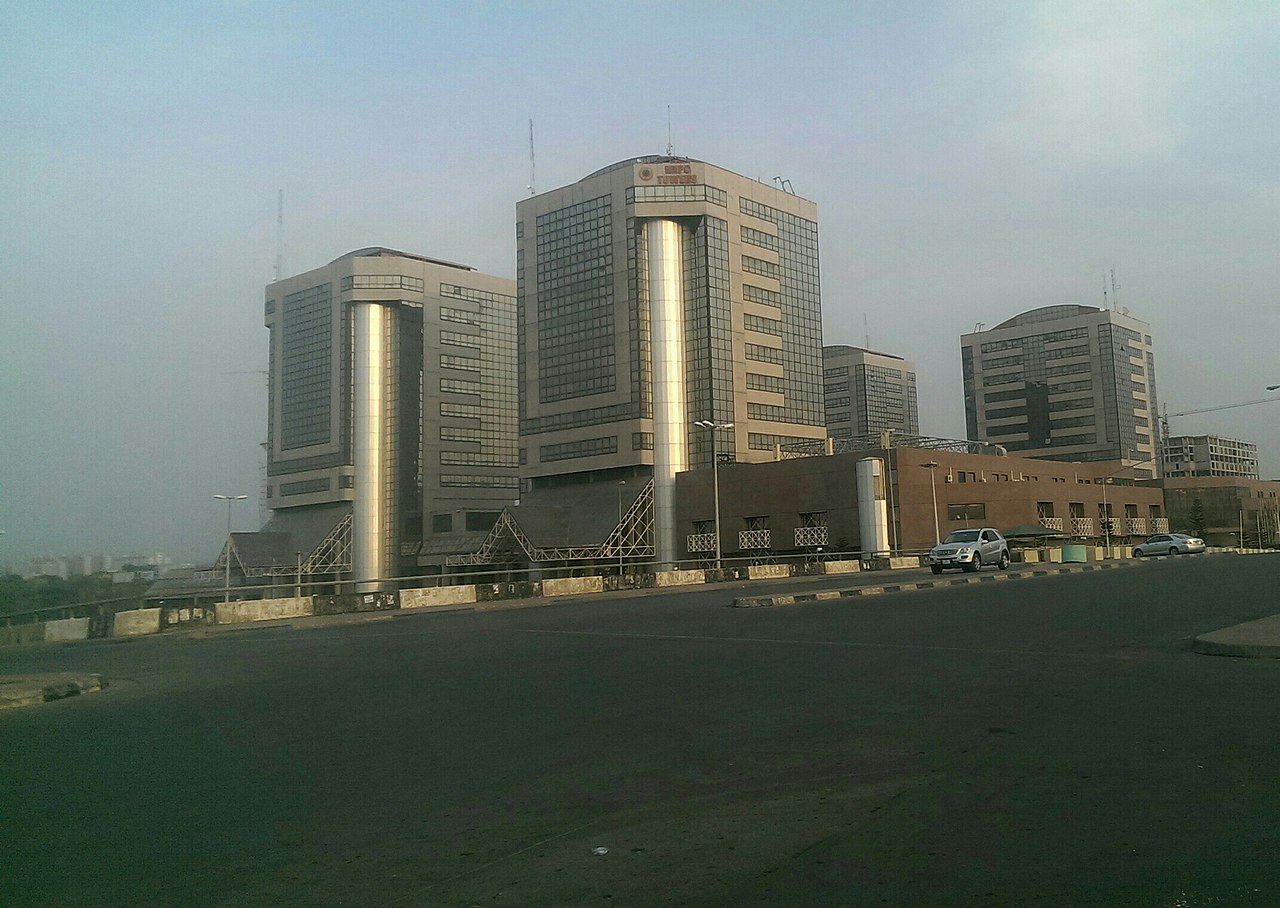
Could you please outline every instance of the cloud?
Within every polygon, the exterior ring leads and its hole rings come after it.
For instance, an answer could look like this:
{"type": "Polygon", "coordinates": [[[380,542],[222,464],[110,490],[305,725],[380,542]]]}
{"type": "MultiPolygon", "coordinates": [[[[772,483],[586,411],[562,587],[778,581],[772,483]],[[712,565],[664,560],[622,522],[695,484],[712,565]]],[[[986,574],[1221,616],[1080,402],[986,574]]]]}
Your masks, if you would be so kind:
{"type": "Polygon", "coordinates": [[[1227,6],[1162,2],[1117,3],[1094,0],[1087,2],[1041,2],[1028,8],[1024,40],[1010,58],[1022,88],[1013,112],[997,124],[992,135],[993,144],[1011,154],[1035,161],[1050,159],[1064,167],[1122,166],[1148,164],[1175,159],[1185,138],[1179,98],[1184,88],[1206,58],[1213,55],[1233,29],[1227,6]]]}

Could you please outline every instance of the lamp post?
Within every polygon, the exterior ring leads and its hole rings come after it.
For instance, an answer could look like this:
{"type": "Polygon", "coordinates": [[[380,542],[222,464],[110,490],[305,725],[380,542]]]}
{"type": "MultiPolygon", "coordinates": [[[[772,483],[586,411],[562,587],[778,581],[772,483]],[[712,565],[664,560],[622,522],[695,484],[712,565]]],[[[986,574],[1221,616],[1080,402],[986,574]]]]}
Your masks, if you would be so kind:
{"type": "Polygon", "coordinates": [[[623,519],[623,491],[626,485],[626,480],[621,480],[617,483],[618,501],[618,556],[619,578],[623,576],[624,542],[624,531],[622,523],[623,519]]]}
{"type": "Polygon", "coordinates": [[[248,496],[244,495],[231,496],[215,494],[213,499],[225,501],[227,505],[227,539],[224,578],[224,603],[229,602],[231,543],[231,511],[233,502],[245,500],[248,496]]]}
{"type": "Polygon", "coordinates": [[[721,568],[720,510],[720,504],[718,482],[718,460],[716,438],[717,430],[733,428],[734,423],[718,424],[711,420],[696,420],[694,425],[709,430],[711,438],[711,450],[713,465],[714,528],[715,534],[715,567],[718,572],[721,568]]]}
{"type": "Polygon", "coordinates": [[[923,467],[929,469],[930,473],[932,502],[933,508],[933,515],[935,530],[935,545],[940,544],[940,535],[936,496],[936,490],[935,471],[941,465],[935,461],[931,461],[921,465],[923,467]]]}

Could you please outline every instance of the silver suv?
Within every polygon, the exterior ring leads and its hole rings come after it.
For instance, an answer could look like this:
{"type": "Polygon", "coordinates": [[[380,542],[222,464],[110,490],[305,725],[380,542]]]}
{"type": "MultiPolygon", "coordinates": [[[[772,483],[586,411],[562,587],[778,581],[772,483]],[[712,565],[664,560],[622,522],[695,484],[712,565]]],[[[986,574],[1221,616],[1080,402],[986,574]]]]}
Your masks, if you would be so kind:
{"type": "Polygon", "coordinates": [[[995,564],[1002,570],[1007,569],[1010,562],[1008,543],[998,530],[991,528],[955,530],[945,540],[930,551],[928,557],[930,568],[934,574],[939,574],[946,568],[960,568],[967,572],[976,572],[985,564],[995,564]]]}

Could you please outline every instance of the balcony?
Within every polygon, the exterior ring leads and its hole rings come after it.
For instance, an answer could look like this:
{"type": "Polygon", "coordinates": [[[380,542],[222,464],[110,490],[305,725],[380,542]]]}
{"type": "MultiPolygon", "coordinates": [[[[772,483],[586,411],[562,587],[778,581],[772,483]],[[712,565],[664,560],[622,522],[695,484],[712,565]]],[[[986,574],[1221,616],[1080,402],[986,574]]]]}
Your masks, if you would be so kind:
{"type": "Polygon", "coordinates": [[[795,546],[798,548],[824,546],[828,545],[828,526],[811,526],[809,527],[796,527],[795,532],[795,546]]]}
{"type": "Polygon", "coordinates": [[[1079,537],[1092,537],[1094,534],[1094,522],[1093,518],[1085,517],[1072,517],[1072,535],[1079,537]]]}
{"type": "Polygon", "coordinates": [[[691,534],[687,536],[687,551],[690,553],[714,552],[716,547],[716,535],[713,533],[703,533],[701,534],[691,534]]]}
{"type": "Polygon", "coordinates": [[[1169,533],[1169,518],[1151,518],[1151,533],[1169,533]]]}
{"type": "Polygon", "coordinates": [[[1063,518],[1059,517],[1039,517],[1040,525],[1046,529],[1061,532],[1063,531],[1063,518]]]}
{"type": "Polygon", "coordinates": [[[1147,525],[1148,525],[1147,519],[1143,518],[1127,518],[1127,531],[1128,535],[1137,536],[1144,536],[1148,535],[1147,525]]]}
{"type": "Polygon", "coordinates": [[[755,550],[766,550],[771,548],[771,529],[758,529],[754,530],[739,531],[739,549],[744,551],[755,550]]]}

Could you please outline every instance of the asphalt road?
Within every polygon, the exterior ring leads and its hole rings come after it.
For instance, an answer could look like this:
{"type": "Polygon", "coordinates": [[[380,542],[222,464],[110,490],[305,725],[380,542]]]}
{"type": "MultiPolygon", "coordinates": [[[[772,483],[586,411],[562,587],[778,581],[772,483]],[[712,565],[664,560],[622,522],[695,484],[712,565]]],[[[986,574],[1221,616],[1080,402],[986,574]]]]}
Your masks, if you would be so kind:
{"type": "Polygon", "coordinates": [[[504,611],[395,615],[317,629],[259,628],[207,636],[0,650],[0,672],[101,671],[113,682],[103,693],[0,714],[0,905],[180,905],[247,906],[819,905],[1268,906],[1280,904],[1280,662],[1194,655],[1189,637],[1280,611],[1280,557],[1214,556],[1163,560],[1127,569],[762,609],[725,608],[739,588],[603,599],[504,611]]]}

